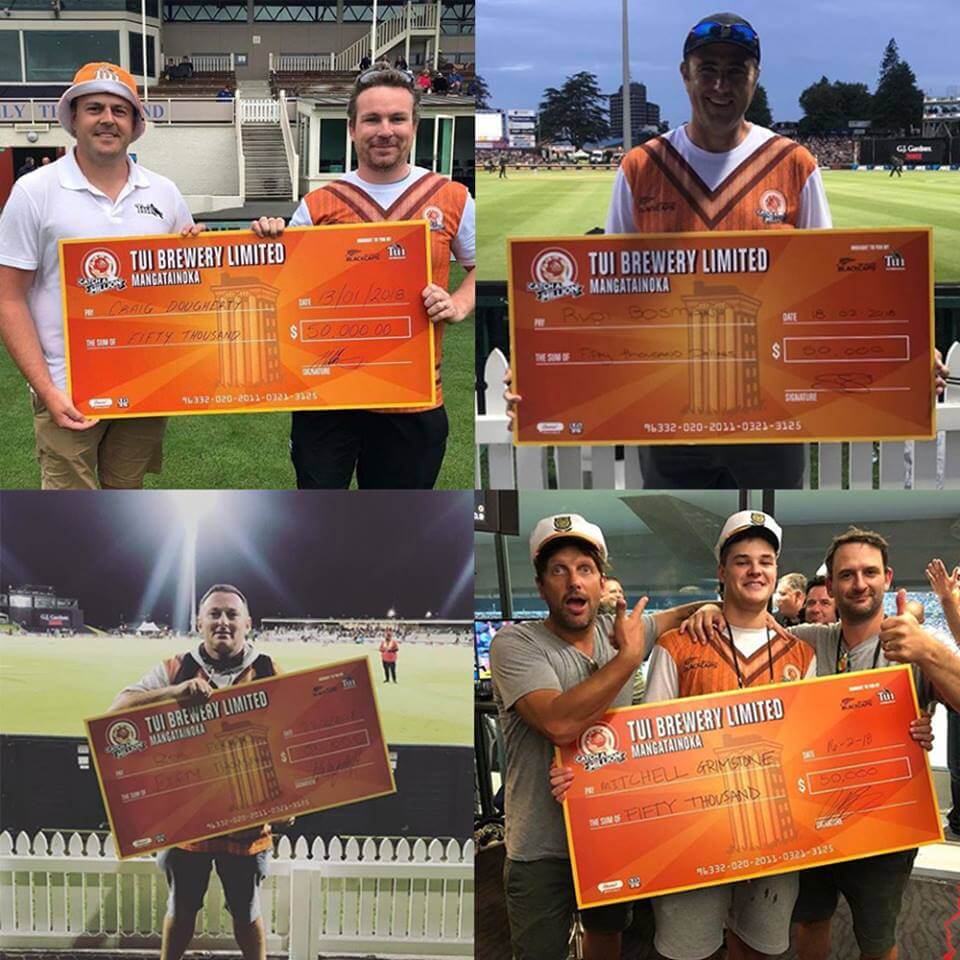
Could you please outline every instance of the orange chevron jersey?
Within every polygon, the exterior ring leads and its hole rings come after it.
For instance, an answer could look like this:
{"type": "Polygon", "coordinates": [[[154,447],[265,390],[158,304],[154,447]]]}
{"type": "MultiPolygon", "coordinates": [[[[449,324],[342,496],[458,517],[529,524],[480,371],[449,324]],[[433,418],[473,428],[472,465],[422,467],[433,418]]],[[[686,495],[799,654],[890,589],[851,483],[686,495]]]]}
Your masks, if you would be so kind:
{"type": "Polygon", "coordinates": [[[710,153],[690,142],[684,126],[648,141],[629,152],[622,162],[615,186],[607,226],[607,233],[650,233],[831,227],[832,222],[816,160],[802,145],[754,124],[741,144],[727,153],[710,153]]]}
{"type": "MultiPolygon", "coordinates": [[[[272,847],[272,832],[268,823],[258,827],[253,827],[235,834],[228,834],[203,840],[192,841],[177,845],[178,849],[201,853],[226,853],[240,856],[253,855],[272,847]]],[[[180,654],[162,662],[170,686],[190,679],[199,678],[210,682],[210,677],[193,655],[180,654]]],[[[257,657],[234,678],[231,685],[247,683],[257,679],[278,674],[279,670],[270,658],[262,654],[257,657]]]]}
{"type": "Polygon", "coordinates": [[[734,628],[737,650],[732,650],[728,635],[703,644],[678,630],[668,631],[658,639],[647,677],[647,700],[661,700],[736,690],[739,686],[738,671],[745,687],[799,680],[809,675],[815,676],[815,655],[812,647],[796,638],[785,639],[770,630],[764,643],[761,631],[741,631],[734,628]],[[760,640],[753,643],[743,643],[744,636],[760,640]]]}
{"type": "MultiPolygon", "coordinates": [[[[387,207],[381,206],[372,194],[392,185],[373,184],[361,186],[357,177],[343,178],[307,193],[289,225],[396,221],[426,219],[430,225],[432,281],[447,290],[449,283],[451,248],[461,257],[464,253],[455,246],[464,216],[472,216],[472,202],[466,187],[435,173],[414,167],[409,177],[410,183],[387,207]]],[[[436,323],[435,327],[436,339],[436,365],[437,407],[442,406],[441,366],[444,323],[436,323]]],[[[468,266],[473,265],[473,252],[471,248],[461,262],[468,266]]],[[[421,407],[411,411],[393,409],[385,412],[423,412],[421,407]]],[[[469,244],[473,244],[473,227],[470,223],[469,244]]]]}

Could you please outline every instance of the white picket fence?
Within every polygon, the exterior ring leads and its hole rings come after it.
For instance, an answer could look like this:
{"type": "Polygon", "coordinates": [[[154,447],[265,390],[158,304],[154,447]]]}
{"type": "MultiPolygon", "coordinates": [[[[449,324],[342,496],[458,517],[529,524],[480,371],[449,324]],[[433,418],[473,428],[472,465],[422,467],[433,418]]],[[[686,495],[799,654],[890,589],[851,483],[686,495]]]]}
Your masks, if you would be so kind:
{"type": "MultiPolygon", "coordinates": [[[[625,446],[623,460],[617,460],[613,446],[514,447],[508,428],[502,381],[508,365],[503,352],[496,348],[488,355],[484,369],[486,414],[476,414],[475,484],[493,489],[642,489],[643,481],[637,446],[625,446]],[[482,456],[486,458],[486,477],[482,477],[482,456]]],[[[960,489],[960,386],[948,385],[944,402],[936,404],[936,438],[929,441],[848,443],[848,458],[844,464],[843,443],[809,444],[818,449],[819,474],[816,489],[874,489],[874,470],[879,460],[879,489],[960,489]]],[[[960,343],[953,343],[945,360],[956,376],[960,371],[960,343]]],[[[809,455],[804,478],[804,489],[813,489],[809,455]]],[[[877,418],[876,433],[883,434],[882,420],[877,418]]]]}
{"type": "Polygon", "coordinates": [[[234,72],[234,55],[232,54],[200,54],[191,56],[191,61],[195,73],[220,72],[234,72]]]}
{"type": "Polygon", "coordinates": [[[324,72],[332,69],[334,54],[276,54],[270,53],[268,58],[270,72],[324,72]]]}
{"type": "Polygon", "coordinates": [[[241,123],[279,123],[281,108],[280,101],[275,99],[238,99],[236,101],[237,114],[241,123]]]}
{"type": "MultiPolygon", "coordinates": [[[[474,843],[425,839],[316,839],[310,846],[302,836],[294,844],[282,836],[261,891],[268,952],[285,952],[290,960],[314,960],[319,953],[384,957],[452,958],[474,956],[474,843]]],[[[53,834],[49,840],[42,832],[31,839],[23,831],[14,839],[5,831],[0,834],[0,949],[154,949],[159,945],[167,897],[167,884],[153,857],[117,860],[112,837],[53,834]]],[[[194,950],[236,949],[219,881],[212,875],[204,907],[198,919],[194,950]]]]}

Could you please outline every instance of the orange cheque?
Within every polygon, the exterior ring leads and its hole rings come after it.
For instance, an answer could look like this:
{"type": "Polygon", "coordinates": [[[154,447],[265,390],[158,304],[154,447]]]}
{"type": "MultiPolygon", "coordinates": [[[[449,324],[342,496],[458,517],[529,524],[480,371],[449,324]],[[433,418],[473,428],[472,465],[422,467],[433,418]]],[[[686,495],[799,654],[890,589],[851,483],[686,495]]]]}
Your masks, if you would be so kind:
{"type": "Polygon", "coordinates": [[[366,657],[218,690],[204,703],[190,705],[168,701],[86,720],[87,732],[116,847],[120,857],[141,855],[154,850],[396,792],[366,657]]]}
{"type": "Polygon", "coordinates": [[[69,393],[76,407],[87,416],[103,418],[302,409],[430,407],[435,403],[434,334],[420,294],[431,278],[426,221],[288,228],[279,238],[259,238],[250,231],[209,232],[192,239],[164,235],[132,238],[60,241],[60,252],[69,393]]]}
{"type": "Polygon", "coordinates": [[[908,723],[919,714],[909,667],[895,667],[612,710],[557,755],[576,772],[565,802],[565,814],[578,906],[589,907],[778,873],[942,841],[942,835],[927,757],[908,733],[908,723]]]}
{"type": "Polygon", "coordinates": [[[518,444],[651,444],[780,442],[929,438],[933,436],[933,285],[930,228],[898,229],[727,232],[510,240],[510,305],[514,390],[522,396],[515,435],[518,444]]]}

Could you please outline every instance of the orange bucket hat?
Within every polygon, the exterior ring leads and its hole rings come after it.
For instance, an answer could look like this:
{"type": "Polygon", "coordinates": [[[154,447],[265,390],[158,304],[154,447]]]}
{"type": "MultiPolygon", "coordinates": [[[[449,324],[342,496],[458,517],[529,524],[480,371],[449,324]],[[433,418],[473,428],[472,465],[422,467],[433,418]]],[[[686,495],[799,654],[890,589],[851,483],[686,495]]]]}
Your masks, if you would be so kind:
{"type": "Polygon", "coordinates": [[[87,63],[77,71],[72,84],[60,98],[57,108],[57,114],[60,124],[71,136],[75,136],[71,103],[75,98],[95,93],[108,93],[122,97],[130,102],[135,111],[134,127],[132,140],[136,140],[144,133],[145,127],[144,111],[137,92],[136,82],[131,74],[115,64],[104,62],[87,63]]]}

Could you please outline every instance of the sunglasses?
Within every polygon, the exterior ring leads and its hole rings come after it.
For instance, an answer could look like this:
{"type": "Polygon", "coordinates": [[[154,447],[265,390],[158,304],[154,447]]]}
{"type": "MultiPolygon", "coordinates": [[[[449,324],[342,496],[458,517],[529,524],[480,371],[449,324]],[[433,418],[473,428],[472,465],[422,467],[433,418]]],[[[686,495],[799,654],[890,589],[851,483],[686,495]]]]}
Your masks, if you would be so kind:
{"type": "Polygon", "coordinates": [[[758,35],[753,28],[745,24],[723,24],[713,21],[706,21],[696,25],[690,32],[689,38],[699,39],[706,39],[729,40],[752,45],[758,44],[759,40],[758,35]]]}
{"type": "Polygon", "coordinates": [[[358,76],[355,82],[356,88],[362,88],[367,86],[383,84],[384,80],[388,81],[389,85],[402,85],[410,88],[414,88],[414,82],[403,73],[394,69],[372,68],[365,71],[358,76]]]}

